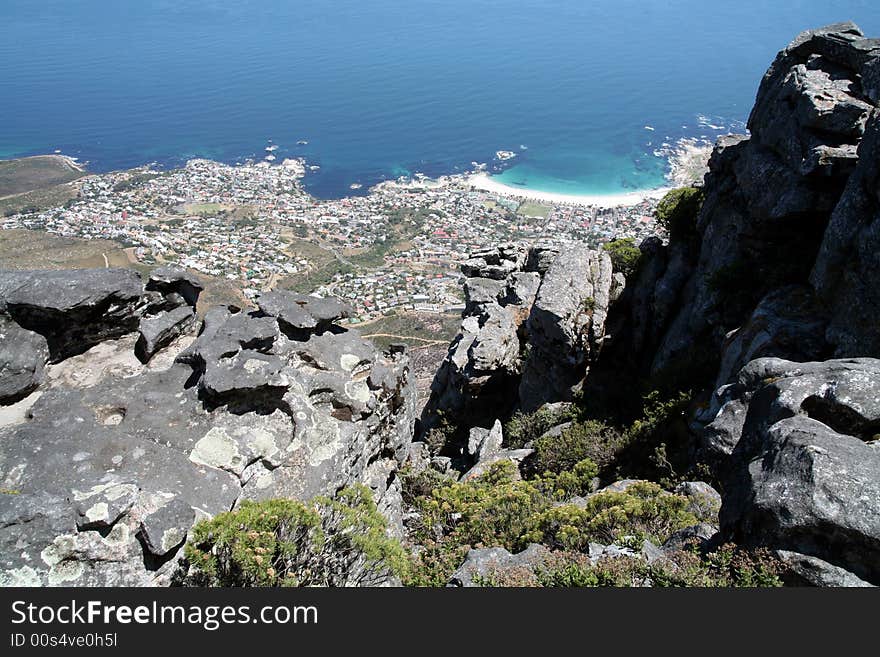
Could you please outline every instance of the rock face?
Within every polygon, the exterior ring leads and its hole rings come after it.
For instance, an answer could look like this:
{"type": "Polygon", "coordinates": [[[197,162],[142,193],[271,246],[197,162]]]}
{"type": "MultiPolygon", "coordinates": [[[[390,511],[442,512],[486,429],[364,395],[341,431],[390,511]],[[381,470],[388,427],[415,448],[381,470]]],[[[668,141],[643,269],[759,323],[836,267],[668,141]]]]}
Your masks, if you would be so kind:
{"type": "MultiPolygon", "coordinates": [[[[641,270],[639,285],[631,292],[632,348],[656,375],[703,355],[713,363],[729,331],[741,327],[762,297],[789,284],[806,285],[816,262],[812,278],[816,290],[823,299],[835,298],[840,308],[858,306],[865,322],[871,322],[873,291],[850,289],[868,302],[857,305],[855,295],[844,300],[836,291],[846,277],[870,276],[873,248],[868,235],[877,208],[875,137],[876,92],[862,83],[876,68],[879,52],[876,40],[866,39],[855,25],[848,23],[804,33],[779,55],[762,82],[748,125],[751,135],[721,138],[716,146],[705,181],[705,201],[690,234],[674,236],[669,246],[645,245],[649,264],[641,270]],[[858,252],[862,254],[847,273],[837,264],[858,252]],[[857,158],[860,141],[873,157],[857,158]],[[845,188],[848,201],[840,202],[845,188]],[[828,225],[833,211],[837,218],[828,225]]],[[[843,320],[832,321],[828,336],[834,344],[846,340],[843,320]]],[[[852,351],[838,351],[838,355],[858,355],[852,351]]]]}
{"type": "MultiPolygon", "coordinates": [[[[405,459],[412,436],[415,399],[405,354],[379,354],[370,343],[330,322],[330,300],[305,300],[311,316],[318,319],[307,333],[288,338],[277,318],[262,312],[242,313],[219,307],[208,312],[199,336],[171,338],[181,323],[193,322],[193,296],[178,276],[153,276],[146,288],[135,275],[125,277],[126,292],[96,293],[96,281],[106,281],[100,272],[66,273],[69,280],[83,279],[85,290],[77,303],[74,282],[64,286],[72,302],[64,304],[68,325],[48,327],[32,320],[48,303],[41,292],[61,285],[56,277],[42,272],[16,273],[13,302],[4,296],[2,321],[38,344],[17,322],[21,316],[51,345],[67,344],[70,335],[127,336],[97,345],[77,357],[63,361],[64,348],[55,352],[59,363],[49,365],[24,421],[0,429],[0,582],[57,585],[166,585],[182,554],[181,547],[194,521],[235,507],[243,500],[282,497],[306,499],[359,482],[372,487],[379,505],[400,532],[400,496],[396,470],[405,459]],[[153,354],[146,366],[138,362],[133,351],[149,336],[153,354]],[[125,299],[124,312],[105,305],[108,298],[125,299]],[[98,307],[107,307],[110,318],[96,315],[98,307]],[[99,329],[77,323],[97,321],[99,329]],[[125,365],[103,366],[108,359],[125,365]],[[29,301],[27,290],[40,294],[29,301]]],[[[2,385],[20,388],[21,376],[3,371],[2,385]]]]}
{"type": "Polygon", "coordinates": [[[611,362],[633,368],[639,377],[666,376],[681,369],[692,376],[687,386],[713,386],[691,418],[696,465],[710,465],[723,484],[720,539],[773,549],[803,583],[818,585],[880,584],[880,462],[877,458],[880,429],[880,325],[880,127],[880,41],[867,38],[849,22],[800,34],[776,59],[763,79],[749,123],[750,135],[721,138],[715,148],[703,189],[705,199],[693,225],[673,227],[668,246],[651,239],[642,244],[643,262],[610,320],[615,336],[611,362]]]}
{"type": "Polygon", "coordinates": [[[605,336],[605,321],[615,285],[610,259],[605,252],[592,251],[582,246],[572,246],[563,253],[544,247],[525,249],[501,246],[494,250],[478,253],[463,264],[462,270],[468,278],[465,284],[466,310],[461,329],[434,381],[431,398],[422,417],[426,428],[439,413],[460,425],[491,427],[494,421],[507,416],[516,409],[533,410],[545,403],[568,400],[582,383],[590,363],[599,353],[605,336]]]}
{"type": "Polygon", "coordinates": [[[143,294],[144,286],[138,274],[130,270],[112,269],[95,270],[28,272],[0,272],[0,313],[10,318],[21,327],[42,335],[47,341],[52,362],[56,362],[85,351],[100,342],[136,331],[140,319],[155,300],[143,294]]]}
{"type": "MultiPolygon", "coordinates": [[[[880,261],[877,256],[880,245],[880,116],[875,113],[867,125],[865,137],[859,147],[858,165],[850,178],[843,196],[831,217],[810,279],[820,300],[828,309],[831,320],[826,335],[828,342],[833,345],[837,357],[854,356],[866,354],[880,354],[880,326],[877,321],[880,299],[877,283],[880,279],[880,261]]],[[[880,70],[880,49],[873,62],[875,70],[880,70]]]]}
{"type": "Polygon", "coordinates": [[[42,380],[44,368],[49,356],[48,346],[45,339],[40,335],[22,328],[7,318],[0,316],[0,405],[16,402],[34,390],[42,380]]]}
{"type": "Polygon", "coordinates": [[[767,545],[822,560],[875,584],[880,583],[880,452],[876,447],[880,426],[880,360],[860,359],[801,364],[775,359],[762,359],[749,364],[741,373],[737,382],[719,394],[727,400],[708,429],[709,447],[730,452],[721,517],[722,529],[726,535],[744,544],[767,545]]]}

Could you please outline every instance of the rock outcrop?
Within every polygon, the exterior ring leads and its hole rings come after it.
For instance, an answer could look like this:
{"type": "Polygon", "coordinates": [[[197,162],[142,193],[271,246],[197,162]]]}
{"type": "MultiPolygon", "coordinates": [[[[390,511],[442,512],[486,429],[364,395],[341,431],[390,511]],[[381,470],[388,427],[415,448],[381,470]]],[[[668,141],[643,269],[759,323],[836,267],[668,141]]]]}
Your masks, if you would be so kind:
{"type": "Polygon", "coordinates": [[[770,358],[753,361],[741,372],[736,383],[720,391],[713,407],[719,410],[706,429],[706,449],[729,456],[725,461],[725,495],[721,511],[722,531],[740,544],[768,546],[818,559],[880,585],[880,459],[880,360],[862,359],[799,363],[770,358]]]}
{"type": "MultiPolygon", "coordinates": [[[[870,207],[876,208],[876,167],[856,155],[865,132],[865,155],[873,148],[877,100],[875,91],[863,82],[875,72],[879,51],[875,40],[867,39],[854,24],[846,23],[804,33],[780,53],[763,80],[748,124],[750,136],[722,137],[715,148],[705,182],[705,200],[691,232],[673,236],[669,246],[642,245],[648,257],[637,288],[630,291],[634,351],[655,375],[701,355],[714,362],[729,331],[740,328],[761,299],[787,285],[806,285],[811,276],[818,295],[851,308],[856,297],[844,299],[834,291],[843,279],[844,269],[833,264],[862,251],[855,267],[870,273],[870,207]],[[840,203],[846,187],[847,201],[840,203]],[[829,226],[832,211],[837,218],[829,226]]],[[[842,319],[832,321],[828,336],[833,345],[843,340],[842,319]]],[[[871,292],[865,298],[863,320],[870,321],[871,292]]],[[[838,351],[838,355],[856,355],[852,352],[838,351]]]]}
{"type": "Polygon", "coordinates": [[[534,247],[528,250],[505,246],[476,254],[461,267],[467,278],[465,285],[466,309],[461,328],[432,386],[432,396],[423,415],[424,426],[429,427],[439,414],[459,425],[490,427],[498,419],[506,418],[515,410],[533,411],[545,403],[570,400],[583,381],[591,361],[598,356],[605,338],[605,322],[610,304],[623,283],[613,275],[610,257],[606,253],[573,244],[563,252],[545,247],[534,247]]]}
{"type": "Polygon", "coordinates": [[[144,284],[135,273],[67,272],[20,272],[0,275],[3,330],[34,349],[0,372],[0,388],[19,396],[35,389],[23,420],[0,429],[0,580],[3,584],[92,585],[152,585],[169,583],[189,530],[196,520],[234,508],[240,501],[285,497],[305,500],[358,482],[370,486],[396,532],[401,532],[400,494],[396,471],[406,458],[412,437],[415,399],[405,354],[382,354],[359,336],[333,323],[340,313],[336,302],[277,292],[264,302],[264,311],[209,310],[198,336],[194,336],[198,282],[164,270],[144,284]],[[312,320],[291,317],[302,309],[312,320]],[[42,376],[40,366],[53,359],[42,376]],[[74,350],[78,338],[87,341],[74,350]]]}

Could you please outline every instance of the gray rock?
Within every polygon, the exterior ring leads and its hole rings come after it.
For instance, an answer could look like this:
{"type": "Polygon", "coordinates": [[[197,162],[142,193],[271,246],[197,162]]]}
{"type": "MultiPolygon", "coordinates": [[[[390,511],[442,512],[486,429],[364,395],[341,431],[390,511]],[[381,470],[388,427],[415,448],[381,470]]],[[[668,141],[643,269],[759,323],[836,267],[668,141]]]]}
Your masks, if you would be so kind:
{"type": "Polygon", "coordinates": [[[182,545],[195,520],[195,513],[191,506],[179,497],[176,497],[146,516],[141,522],[139,535],[149,552],[158,557],[163,557],[182,545]]]}
{"type": "Polygon", "coordinates": [[[200,295],[204,288],[201,282],[194,276],[190,274],[185,270],[178,268],[165,266],[153,270],[145,287],[146,291],[155,291],[167,297],[171,295],[178,295],[182,301],[195,309],[200,295]]]}
{"type": "Polygon", "coordinates": [[[131,270],[115,269],[56,271],[0,271],[0,314],[5,314],[23,328],[44,336],[48,344],[51,360],[56,362],[85,351],[100,342],[134,332],[148,303],[142,296],[143,285],[139,275],[131,270]]]}
{"type": "Polygon", "coordinates": [[[682,529],[675,532],[666,540],[661,549],[667,553],[679,551],[695,545],[702,550],[712,543],[718,535],[718,528],[705,522],[695,526],[682,529]]]}
{"type": "Polygon", "coordinates": [[[465,304],[465,315],[481,315],[485,313],[487,307],[497,304],[507,291],[507,287],[504,281],[495,280],[484,278],[469,278],[464,282],[465,304]]]}
{"type": "Polygon", "coordinates": [[[590,360],[597,357],[604,337],[605,323],[609,307],[612,281],[612,265],[608,253],[588,250],[584,247],[574,247],[560,255],[547,272],[528,320],[528,328],[530,351],[524,365],[519,392],[521,406],[525,412],[535,411],[546,402],[568,401],[583,382],[590,360]]]}
{"type": "Polygon", "coordinates": [[[0,405],[7,405],[17,402],[29,394],[43,381],[44,367],[49,357],[49,350],[45,339],[37,333],[23,329],[12,321],[0,315],[0,405]]]}
{"type": "Polygon", "coordinates": [[[857,577],[853,574],[843,569],[811,556],[783,550],[779,550],[775,553],[785,565],[807,585],[822,587],[836,587],[859,588],[872,587],[875,586],[857,577]]]}
{"type": "Polygon", "coordinates": [[[519,573],[532,574],[534,570],[546,561],[550,554],[549,550],[540,545],[532,544],[521,553],[513,554],[503,548],[473,549],[468,552],[464,563],[453,573],[448,586],[453,587],[471,587],[488,585],[495,577],[519,573]]]}
{"type": "MultiPolygon", "coordinates": [[[[798,359],[797,338],[807,336],[826,314],[818,312],[810,318],[809,302],[776,298],[750,318],[757,303],[769,293],[789,284],[805,284],[810,276],[822,304],[837,303],[828,335],[831,344],[846,343],[846,332],[870,335],[873,315],[871,272],[863,267],[875,250],[868,233],[858,234],[874,214],[870,201],[877,157],[856,157],[857,147],[873,154],[873,104],[860,81],[880,55],[875,42],[866,39],[852,23],[836,25],[802,34],[776,58],[762,82],[749,123],[750,138],[722,138],[714,151],[705,183],[705,200],[692,234],[672,237],[665,264],[658,261],[640,293],[636,295],[640,324],[632,330],[651,356],[651,371],[656,374],[672,371],[683,362],[701,360],[711,365],[732,330],[742,331],[727,348],[723,376],[732,376],[750,357],[769,355],[798,359]],[[674,250],[699,251],[674,266],[670,259],[674,250]],[[661,281],[669,276],[668,296],[659,295],[661,281]],[[835,211],[845,190],[849,205],[835,211]],[[824,234],[824,244],[815,268],[814,262],[824,234]],[[650,335],[661,335],[655,350],[650,335]],[[851,257],[859,248],[867,259],[851,257]],[[828,222],[833,210],[838,218],[828,222]]],[[[803,345],[806,358],[819,358],[817,333],[803,345]]],[[[845,348],[838,356],[875,353],[845,348]]]]}
{"type": "Polygon", "coordinates": [[[877,253],[880,246],[880,196],[877,192],[880,181],[880,115],[875,114],[869,122],[864,140],[860,143],[858,166],[849,181],[842,198],[831,216],[810,278],[819,298],[829,311],[830,322],[827,331],[828,342],[832,344],[837,357],[880,355],[880,329],[876,320],[880,305],[880,264],[877,260],[877,253]]]}
{"type": "Polygon", "coordinates": [[[728,403],[741,406],[737,424],[729,424],[730,444],[734,444],[727,471],[720,524],[726,539],[809,555],[844,569],[872,583],[880,579],[880,512],[875,502],[879,497],[880,452],[871,446],[880,414],[880,361],[865,359],[800,364],[765,358],[750,364],[741,372],[738,383],[727,391],[728,403]]]}
{"type": "MultiPolygon", "coordinates": [[[[305,500],[360,482],[369,486],[396,536],[402,532],[401,492],[397,470],[406,461],[413,433],[415,392],[405,353],[383,354],[353,332],[338,332],[336,326],[303,342],[282,335],[275,318],[215,308],[207,313],[201,335],[166,368],[138,367],[128,346],[135,365],[116,377],[101,365],[84,385],[68,385],[66,379],[50,377],[22,422],[0,428],[0,488],[21,494],[0,496],[9,522],[0,528],[0,546],[15,545],[15,554],[0,560],[0,581],[87,586],[134,586],[168,584],[182,556],[181,544],[194,517],[206,517],[234,508],[243,501],[284,497],[305,500]]],[[[79,369],[92,371],[91,358],[107,357],[91,351],[76,357],[79,369]]],[[[144,312],[163,307],[157,301],[144,312]]]]}
{"type": "Polygon", "coordinates": [[[76,514],[77,527],[79,531],[104,529],[112,527],[120,518],[129,512],[137,501],[140,491],[137,484],[129,482],[111,482],[98,485],[86,491],[74,491],[72,500],[76,514]]]}
{"type": "Polygon", "coordinates": [[[468,446],[468,453],[478,462],[499,452],[501,449],[503,441],[503,429],[500,420],[496,420],[491,429],[484,429],[480,427],[475,427],[470,430],[468,446]]]}
{"type": "Polygon", "coordinates": [[[337,321],[351,316],[352,308],[334,298],[323,298],[284,291],[276,290],[262,295],[257,301],[259,308],[265,315],[276,318],[283,332],[293,339],[307,339],[312,334],[321,334],[328,330],[337,321]]]}
{"type": "MultiPolygon", "coordinates": [[[[461,477],[461,481],[469,481],[482,476],[488,472],[492,465],[505,461],[509,461],[518,467],[529,457],[534,453],[534,449],[521,449],[519,450],[501,450],[483,458],[461,477]]],[[[518,468],[514,473],[516,479],[520,478],[518,468]]]]}
{"type": "Polygon", "coordinates": [[[688,511],[694,514],[698,519],[706,521],[710,520],[717,523],[718,515],[722,501],[721,495],[706,482],[684,482],[675,487],[674,493],[688,498],[689,502],[688,511]]]}
{"type": "Polygon", "coordinates": [[[515,245],[501,245],[500,246],[471,254],[471,258],[462,263],[461,270],[467,278],[480,278],[504,281],[511,273],[521,270],[525,264],[528,257],[528,253],[515,245]]]}
{"type": "Polygon", "coordinates": [[[196,322],[196,316],[191,306],[186,305],[170,311],[164,311],[155,316],[143,318],[139,324],[139,337],[135,347],[135,353],[142,362],[146,363],[158,352],[188,330],[196,322]]]}
{"type": "Polygon", "coordinates": [[[761,357],[768,356],[797,361],[810,361],[821,357],[827,347],[824,335],[827,319],[816,303],[812,289],[806,286],[788,286],[769,293],[760,303],[744,325],[729,335],[723,347],[720,370],[715,385],[716,389],[731,382],[746,364],[761,357]]]}

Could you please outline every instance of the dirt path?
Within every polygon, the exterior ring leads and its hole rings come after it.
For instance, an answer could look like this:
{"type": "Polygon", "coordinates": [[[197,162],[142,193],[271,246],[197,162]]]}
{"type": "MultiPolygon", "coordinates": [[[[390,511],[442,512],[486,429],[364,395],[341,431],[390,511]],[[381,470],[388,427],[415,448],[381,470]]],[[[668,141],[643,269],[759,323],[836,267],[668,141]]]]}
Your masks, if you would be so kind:
{"type": "Polygon", "coordinates": [[[412,340],[425,343],[425,346],[442,345],[448,344],[449,340],[434,340],[411,336],[407,336],[392,334],[378,333],[376,334],[366,335],[362,336],[366,339],[379,338],[387,338],[405,340],[412,340]]]}

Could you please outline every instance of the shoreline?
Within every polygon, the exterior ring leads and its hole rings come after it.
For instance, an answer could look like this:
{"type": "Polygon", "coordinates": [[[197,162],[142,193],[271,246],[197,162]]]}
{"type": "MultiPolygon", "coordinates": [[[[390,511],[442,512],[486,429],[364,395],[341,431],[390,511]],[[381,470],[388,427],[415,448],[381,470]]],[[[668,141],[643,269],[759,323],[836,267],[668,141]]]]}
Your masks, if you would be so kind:
{"type": "Polygon", "coordinates": [[[464,182],[469,186],[478,190],[498,194],[502,196],[544,202],[573,205],[597,207],[605,209],[634,206],[648,200],[658,200],[663,198],[673,187],[667,187],[616,194],[598,195],[581,195],[556,193],[513,187],[493,180],[489,174],[482,172],[468,176],[464,182]]]}

